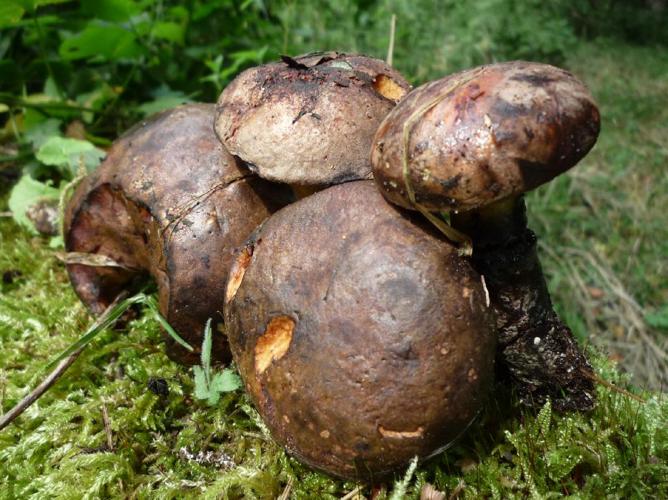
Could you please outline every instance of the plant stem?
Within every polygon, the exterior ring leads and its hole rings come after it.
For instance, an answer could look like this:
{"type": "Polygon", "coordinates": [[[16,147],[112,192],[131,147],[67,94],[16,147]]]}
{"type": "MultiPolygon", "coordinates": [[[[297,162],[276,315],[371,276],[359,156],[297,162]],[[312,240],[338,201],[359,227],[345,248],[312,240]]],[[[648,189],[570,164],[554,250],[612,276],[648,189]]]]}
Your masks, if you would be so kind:
{"type": "Polygon", "coordinates": [[[54,102],[34,103],[8,93],[0,93],[0,101],[12,107],[17,107],[30,108],[40,110],[67,110],[98,113],[101,111],[100,110],[83,106],[70,104],[63,102],[54,102]]]}
{"type": "Polygon", "coordinates": [[[49,389],[76,360],[85,347],[81,347],[73,353],[61,361],[42,383],[41,383],[8,412],[3,415],[0,419],[0,431],[6,427],[11,423],[26,410],[49,389]]]}
{"type": "Polygon", "coordinates": [[[34,19],[34,23],[36,27],[38,33],[38,37],[40,42],[40,48],[41,56],[44,60],[48,73],[54,84],[59,97],[63,99],[64,97],[59,85],[55,77],[55,74],[51,65],[49,61],[48,55],[46,49],[46,43],[44,32],[39,22],[39,16],[35,15],[34,19]]]}
{"type": "MultiPolygon", "coordinates": [[[[80,346],[59,362],[58,364],[41,383],[10,410],[0,417],[0,431],[10,424],[24,412],[48,390],[65,372],[76,360],[88,344],[87,343],[80,346]]],[[[105,310],[89,330],[91,330],[107,321],[109,317],[121,300],[125,297],[126,293],[121,293],[105,310]]]]}

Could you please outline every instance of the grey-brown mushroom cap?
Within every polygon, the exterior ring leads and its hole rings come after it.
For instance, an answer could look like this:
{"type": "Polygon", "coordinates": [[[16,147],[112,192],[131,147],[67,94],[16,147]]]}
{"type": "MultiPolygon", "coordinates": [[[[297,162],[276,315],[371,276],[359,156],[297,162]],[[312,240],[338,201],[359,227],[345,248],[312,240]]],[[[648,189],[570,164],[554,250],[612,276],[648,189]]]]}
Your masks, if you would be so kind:
{"type": "Polygon", "coordinates": [[[464,431],[480,409],[491,382],[496,336],[480,277],[452,245],[417,218],[385,201],[372,181],[358,181],[331,187],[278,211],[257,230],[231,269],[225,309],[226,331],[239,371],[253,400],[275,439],[302,461],[339,477],[370,480],[406,466],[413,456],[426,457],[441,450],[464,431]]]}
{"type": "Polygon", "coordinates": [[[368,154],[373,136],[381,121],[411,87],[400,74],[382,61],[364,56],[327,52],[292,58],[284,57],[282,62],[267,64],[249,69],[240,74],[223,92],[218,101],[215,128],[219,138],[230,152],[247,162],[255,173],[268,180],[293,184],[328,185],[351,180],[372,178],[368,154]]]}
{"type": "Polygon", "coordinates": [[[376,134],[371,152],[374,177],[380,189],[390,201],[411,209],[404,176],[406,168],[418,203],[430,210],[472,210],[501,199],[528,191],[548,181],[575,165],[593,146],[600,130],[600,118],[596,104],[584,84],[567,71],[550,65],[520,61],[515,61],[484,66],[461,72],[416,88],[384,119],[376,134]],[[403,146],[408,131],[408,149],[403,146]]]}

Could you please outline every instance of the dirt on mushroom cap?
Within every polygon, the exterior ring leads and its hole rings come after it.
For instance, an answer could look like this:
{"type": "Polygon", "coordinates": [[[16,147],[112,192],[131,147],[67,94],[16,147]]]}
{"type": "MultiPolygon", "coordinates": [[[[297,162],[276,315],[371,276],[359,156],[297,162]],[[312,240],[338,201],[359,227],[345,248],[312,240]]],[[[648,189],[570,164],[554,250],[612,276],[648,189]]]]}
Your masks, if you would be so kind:
{"type": "Polygon", "coordinates": [[[381,61],[363,56],[326,52],[292,58],[284,56],[283,61],[252,68],[239,75],[222,93],[217,106],[216,131],[228,150],[250,164],[252,169],[263,178],[284,183],[329,185],[350,180],[372,178],[368,155],[373,136],[380,122],[410,87],[399,73],[381,61]]]}
{"type": "Polygon", "coordinates": [[[253,255],[246,250],[237,263],[244,269],[225,308],[226,330],[238,368],[253,399],[274,437],[298,458],[335,476],[369,480],[405,466],[414,455],[426,457],[440,450],[458,436],[477,414],[491,380],[496,337],[480,277],[449,243],[409,213],[395,208],[386,202],[370,180],[334,186],[282,209],[265,222],[249,241],[253,255]]]}
{"type": "Polygon", "coordinates": [[[407,159],[409,181],[415,192],[416,202],[430,210],[469,210],[512,195],[522,193],[550,180],[574,165],[593,147],[599,132],[600,119],[597,107],[585,86],[567,71],[545,64],[515,61],[489,65],[455,74],[415,89],[384,119],[375,137],[372,152],[374,176],[382,192],[394,203],[411,208],[406,186],[404,159],[407,159]],[[408,133],[408,152],[404,149],[408,133]]]}
{"type": "MultiPolygon", "coordinates": [[[[156,115],[138,124],[116,141],[102,165],[78,187],[67,207],[65,225],[67,251],[105,255],[120,264],[119,268],[73,264],[67,266],[76,294],[96,313],[101,312],[121,290],[133,287],[135,282],[150,276],[158,285],[160,309],[175,329],[197,350],[201,345],[201,337],[207,318],[222,321],[223,292],[234,250],[264,218],[289,200],[286,190],[269,184],[253,175],[224,150],[213,131],[214,105],[194,104],[179,107],[156,115]]],[[[197,354],[190,354],[168,338],[168,354],[180,362],[198,362],[197,354]]],[[[217,342],[216,357],[225,357],[224,342],[217,342]]]]}

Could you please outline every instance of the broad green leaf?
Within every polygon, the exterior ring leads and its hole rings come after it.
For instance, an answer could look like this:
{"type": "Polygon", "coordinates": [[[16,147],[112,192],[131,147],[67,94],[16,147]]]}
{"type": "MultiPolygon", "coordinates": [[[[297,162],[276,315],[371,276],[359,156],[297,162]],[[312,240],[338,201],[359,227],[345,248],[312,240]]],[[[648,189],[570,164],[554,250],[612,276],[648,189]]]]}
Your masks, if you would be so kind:
{"type": "Polygon", "coordinates": [[[181,45],[183,44],[185,35],[185,26],[183,25],[172,22],[156,22],[152,29],[151,33],[155,38],[167,40],[181,45]]]}
{"type": "Polygon", "coordinates": [[[76,139],[57,137],[51,137],[40,147],[36,154],[37,159],[44,164],[57,167],[60,173],[69,178],[74,178],[77,174],[81,160],[89,172],[95,169],[105,155],[105,152],[97,148],[90,142],[76,139]]]}
{"type": "Polygon", "coordinates": [[[0,28],[11,26],[21,20],[25,11],[25,10],[22,6],[10,1],[4,0],[6,1],[0,2],[0,28]]]}
{"type": "Polygon", "coordinates": [[[59,200],[59,190],[52,186],[38,181],[27,175],[23,175],[16,185],[12,189],[8,202],[9,208],[16,223],[23,227],[33,234],[38,234],[33,224],[27,216],[26,212],[30,207],[43,200],[59,200]]]}
{"type": "Polygon", "coordinates": [[[140,6],[131,0],[81,0],[81,12],[88,17],[93,17],[102,20],[117,22],[122,22],[126,21],[141,11],[140,6]]]}
{"type": "Polygon", "coordinates": [[[38,149],[51,138],[60,134],[60,129],[61,121],[54,118],[49,118],[41,122],[37,123],[26,130],[24,137],[26,140],[32,144],[33,148],[38,149]]]}
{"type": "Polygon", "coordinates": [[[99,58],[113,61],[123,59],[135,58],[143,54],[143,49],[136,40],[135,35],[130,31],[120,26],[94,22],[87,25],[83,31],[63,41],[59,49],[59,53],[64,59],[71,60],[90,58],[99,58]]]}
{"type": "Polygon", "coordinates": [[[182,92],[171,89],[165,85],[162,85],[154,91],[152,93],[154,100],[143,104],[138,107],[138,110],[146,116],[187,103],[194,102],[189,97],[182,92]]]}
{"type": "Polygon", "coordinates": [[[218,393],[235,391],[241,387],[241,381],[239,376],[232,370],[228,368],[212,376],[210,384],[210,388],[218,393]]]}

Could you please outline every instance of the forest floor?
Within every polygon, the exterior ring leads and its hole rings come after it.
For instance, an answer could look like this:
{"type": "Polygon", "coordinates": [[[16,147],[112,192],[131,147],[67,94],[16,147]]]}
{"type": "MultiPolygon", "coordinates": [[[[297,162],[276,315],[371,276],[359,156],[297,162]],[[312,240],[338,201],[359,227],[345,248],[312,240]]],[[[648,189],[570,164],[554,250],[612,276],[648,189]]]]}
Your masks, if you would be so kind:
{"type": "MultiPolygon", "coordinates": [[[[601,385],[598,407],[589,414],[558,415],[547,405],[536,413],[519,407],[506,388],[497,388],[478,424],[454,448],[378,489],[376,498],[418,497],[427,482],[451,498],[554,496],[633,498],[668,497],[668,334],[668,64],[659,51],[593,42],[582,46],[565,64],[589,85],[600,105],[603,125],[601,138],[592,153],[570,173],[527,197],[531,225],[540,238],[540,253],[557,310],[590,351],[600,377],[643,396],[644,404],[601,385]]],[[[151,316],[140,313],[121,330],[103,332],[55,386],[10,427],[0,433],[0,498],[56,497],[69,498],[110,496],[163,498],[206,497],[293,498],[338,498],[349,493],[369,498],[371,487],[333,480],[301,465],[274,444],[243,391],[225,394],[215,408],[193,398],[193,372],[166,358],[159,326],[151,316]],[[148,381],[164,378],[170,391],[167,395],[151,392],[148,381]]],[[[15,225],[9,217],[1,217],[0,232],[0,413],[5,412],[42,379],[48,362],[80,336],[92,320],[69,286],[64,267],[44,238],[33,237],[15,225]]],[[[5,212],[9,186],[0,186],[0,212],[5,212]]]]}

